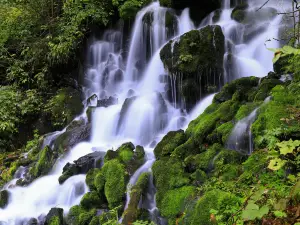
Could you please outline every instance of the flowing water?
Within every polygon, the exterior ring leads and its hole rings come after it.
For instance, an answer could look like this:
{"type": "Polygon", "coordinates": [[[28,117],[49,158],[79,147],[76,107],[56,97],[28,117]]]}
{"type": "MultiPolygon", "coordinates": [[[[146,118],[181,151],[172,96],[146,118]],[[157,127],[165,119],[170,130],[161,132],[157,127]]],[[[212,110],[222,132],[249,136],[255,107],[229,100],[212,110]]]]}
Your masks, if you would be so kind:
{"type": "MultiPolygon", "coordinates": [[[[134,185],[142,172],[149,171],[155,160],[153,153],[153,148],[168,131],[186,128],[189,121],[196,118],[212,101],[213,95],[209,96],[197,105],[189,116],[182,107],[174,105],[167,100],[168,79],[159,55],[160,48],[171,38],[178,39],[180,35],[195,28],[194,23],[190,19],[188,9],[182,11],[180,15],[174,15],[175,22],[173,27],[166,27],[166,13],[175,13],[171,10],[161,7],[158,2],[154,2],[140,11],[137,15],[130,39],[130,45],[126,48],[122,30],[109,30],[105,32],[101,40],[96,41],[89,47],[88,66],[85,77],[84,92],[87,98],[95,93],[99,100],[113,97],[116,101],[110,107],[97,107],[92,116],[92,132],[90,142],[77,144],[66,156],[60,158],[48,176],[41,177],[27,187],[17,187],[8,184],[4,188],[10,191],[10,203],[4,210],[0,209],[0,220],[7,224],[22,224],[33,217],[41,220],[53,206],[64,208],[66,214],[71,206],[78,204],[83,194],[88,191],[84,175],[73,176],[62,185],[58,184],[58,178],[62,173],[62,168],[67,162],[71,162],[82,156],[97,150],[115,149],[123,143],[130,141],[137,145],[143,145],[147,151],[147,162],[130,178],[130,184],[134,185]]],[[[220,19],[216,24],[222,26],[226,39],[225,68],[228,80],[246,76],[265,76],[272,68],[271,60],[273,56],[264,45],[265,41],[270,38],[278,38],[280,16],[270,19],[263,19],[256,21],[250,26],[242,25],[231,19],[230,15],[232,11],[229,0],[223,0],[223,7],[220,19]],[[251,30],[251,38],[245,38],[251,30]]],[[[156,190],[151,182],[147,207],[156,216],[157,212],[154,196],[156,190]]],[[[44,145],[50,145],[63,131],[50,134],[45,140],[44,145]]],[[[261,1],[249,0],[250,6],[248,10],[249,14],[255,12],[255,8],[260,5],[261,1]]],[[[212,24],[213,12],[203,20],[201,26],[212,24]]],[[[268,47],[278,47],[278,42],[268,43],[268,47]]],[[[175,79],[171,92],[175,93],[175,79]]],[[[96,99],[92,101],[92,106],[97,104],[96,99]]],[[[278,10],[279,5],[271,5],[278,10]]],[[[86,119],[84,112],[80,117],[86,119]]],[[[126,202],[130,200],[129,194],[126,202]]],[[[176,93],[172,96],[176,99],[176,93]]]]}
{"type": "Polygon", "coordinates": [[[226,146],[229,149],[235,150],[244,154],[250,155],[253,151],[253,136],[251,131],[251,127],[253,123],[254,123],[257,116],[257,113],[260,107],[261,107],[269,102],[271,98],[267,97],[264,101],[264,103],[259,107],[255,109],[246,117],[239,121],[238,122],[233,129],[230,136],[229,137],[226,146]]]}

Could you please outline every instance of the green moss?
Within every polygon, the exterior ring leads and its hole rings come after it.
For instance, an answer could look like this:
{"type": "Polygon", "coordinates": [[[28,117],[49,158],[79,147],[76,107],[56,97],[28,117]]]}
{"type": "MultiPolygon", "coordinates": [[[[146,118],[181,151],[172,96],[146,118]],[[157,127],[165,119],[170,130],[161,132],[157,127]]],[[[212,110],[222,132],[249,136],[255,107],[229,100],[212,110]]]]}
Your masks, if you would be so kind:
{"type": "Polygon", "coordinates": [[[89,224],[92,220],[95,215],[96,215],[97,211],[94,209],[88,212],[84,212],[80,214],[78,220],[79,218],[79,222],[78,225],[89,225],[89,224]]]}
{"type": "MultiPolygon", "coordinates": [[[[223,210],[230,207],[236,207],[236,206],[241,204],[241,199],[238,198],[232,194],[222,191],[216,189],[216,190],[211,191],[207,192],[199,199],[191,216],[190,221],[191,222],[187,224],[194,225],[192,224],[203,225],[211,225],[215,224],[214,222],[210,220],[210,214],[211,216],[210,210],[214,209],[218,211],[223,210]]],[[[231,212],[227,212],[227,214],[225,210],[223,217],[224,215],[224,221],[228,221],[229,217],[233,216],[232,215],[231,212]]]]}
{"type": "Polygon", "coordinates": [[[67,216],[67,224],[74,225],[78,225],[79,223],[79,218],[80,214],[85,213],[85,210],[80,206],[76,205],[76,206],[71,207],[69,212],[67,216]]]}
{"type": "Polygon", "coordinates": [[[162,201],[161,208],[160,208],[162,217],[165,217],[169,219],[175,219],[180,213],[184,212],[185,206],[188,202],[192,199],[195,192],[195,187],[191,186],[184,186],[184,187],[177,189],[171,190],[165,193],[165,195],[162,201]]]}
{"type": "Polygon", "coordinates": [[[38,161],[35,166],[32,172],[33,172],[34,177],[38,177],[42,175],[46,175],[51,169],[55,161],[52,149],[48,146],[47,146],[40,152],[38,161]]]}
{"type": "Polygon", "coordinates": [[[2,208],[2,209],[6,207],[8,205],[9,197],[9,192],[6,190],[2,190],[4,191],[0,191],[0,208],[2,208]]]}
{"type": "Polygon", "coordinates": [[[136,184],[131,188],[130,195],[130,201],[126,210],[123,215],[123,223],[126,224],[131,224],[138,219],[138,217],[141,212],[142,211],[138,208],[141,198],[144,197],[145,197],[146,189],[148,186],[150,173],[144,173],[142,174],[141,174],[136,184]]]}
{"type": "Polygon", "coordinates": [[[131,143],[126,143],[122,145],[117,151],[117,152],[119,155],[120,160],[126,164],[127,163],[131,160],[134,154],[133,149],[134,151],[134,145],[131,143]]]}
{"type": "Polygon", "coordinates": [[[241,120],[246,117],[256,108],[261,104],[259,103],[249,103],[242,105],[236,114],[235,117],[236,120],[241,120]]]}
{"type": "Polygon", "coordinates": [[[155,155],[157,159],[164,156],[171,155],[171,154],[174,150],[174,149],[182,144],[186,141],[185,135],[183,130],[178,130],[180,131],[173,131],[169,132],[166,136],[165,135],[161,142],[159,142],[154,150],[155,155]]]}
{"type": "Polygon", "coordinates": [[[192,180],[193,180],[195,185],[200,185],[204,183],[207,179],[207,177],[206,173],[202,170],[197,169],[193,174],[190,175],[192,176],[190,176],[192,180]]]}
{"type": "Polygon", "coordinates": [[[103,204],[105,200],[103,195],[99,195],[96,191],[92,191],[85,194],[81,200],[80,204],[83,208],[88,210],[91,209],[96,208],[100,208],[102,204],[103,204]]]}
{"type": "Polygon", "coordinates": [[[91,190],[96,190],[96,186],[94,185],[94,181],[96,176],[101,170],[97,168],[95,168],[90,170],[89,170],[86,176],[86,183],[90,189],[91,190]]]}
{"type": "Polygon", "coordinates": [[[228,164],[240,164],[245,161],[246,158],[247,157],[241,154],[236,151],[230,150],[222,150],[216,157],[213,164],[215,169],[221,168],[223,165],[228,164]]]}
{"type": "Polygon", "coordinates": [[[102,172],[103,171],[99,171],[94,178],[94,186],[96,189],[99,195],[101,195],[101,193],[103,193],[105,185],[105,177],[102,172]]]}
{"type": "Polygon", "coordinates": [[[127,0],[126,2],[119,7],[119,13],[121,18],[127,20],[133,19],[139,10],[143,7],[151,2],[150,0],[143,0],[139,1],[135,0],[127,0]]]}
{"type": "Polygon", "coordinates": [[[98,216],[94,216],[89,224],[90,225],[100,225],[100,217],[98,216]]]}
{"type": "Polygon", "coordinates": [[[55,217],[52,217],[49,223],[49,225],[63,225],[63,222],[62,224],[58,216],[53,216],[55,217]]]}
{"type": "Polygon", "coordinates": [[[197,169],[203,170],[205,171],[209,171],[210,167],[210,163],[211,164],[213,159],[217,153],[219,151],[220,147],[219,145],[215,145],[213,146],[202,153],[194,156],[192,155],[186,158],[184,162],[185,162],[186,166],[190,168],[190,170],[194,171],[197,169]]]}
{"type": "Polygon", "coordinates": [[[168,160],[159,160],[155,162],[152,168],[154,177],[154,181],[158,191],[157,192],[156,198],[159,209],[160,208],[162,199],[167,191],[187,185],[190,183],[188,176],[185,172],[182,164],[180,160],[176,160],[175,158],[171,158],[168,160]]]}
{"type": "Polygon", "coordinates": [[[112,160],[105,163],[102,169],[102,172],[105,178],[105,183],[104,190],[106,198],[109,204],[109,207],[112,208],[122,205],[124,194],[125,196],[126,186],[126,179],[125,169],[123,165],[117,160],[115,159],[116,160],[112,160]]]}

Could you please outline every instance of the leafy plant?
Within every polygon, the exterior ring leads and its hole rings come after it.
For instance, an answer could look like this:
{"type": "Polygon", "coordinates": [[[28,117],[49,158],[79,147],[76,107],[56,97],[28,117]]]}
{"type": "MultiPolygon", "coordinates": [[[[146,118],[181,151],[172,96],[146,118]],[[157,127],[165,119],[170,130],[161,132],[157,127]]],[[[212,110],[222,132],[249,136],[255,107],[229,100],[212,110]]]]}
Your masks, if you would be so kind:
{"type": "Polygon", "coordinates": [[[274,171],[277,171],[281,169],[289,160],[290,159],[286,156],[289,154],[293,154],[295,150],[296,151],[299,151],[300,145],[300,140],[296,140],[294,141],[290,139],[289,141],[284,141],[276,144],[277,148],[277,150],[275,150],[271,151],[269,158],[271,158],[271,160],[268,166],[268,168],[274,171]]]}

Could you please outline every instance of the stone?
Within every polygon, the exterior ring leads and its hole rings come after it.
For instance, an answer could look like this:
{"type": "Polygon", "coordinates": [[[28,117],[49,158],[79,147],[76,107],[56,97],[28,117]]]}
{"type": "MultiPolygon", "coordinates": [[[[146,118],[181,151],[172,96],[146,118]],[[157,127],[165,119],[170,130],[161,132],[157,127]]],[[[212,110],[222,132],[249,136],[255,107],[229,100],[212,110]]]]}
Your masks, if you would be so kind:
{"type": "Polygon", "coordinates": [[[61,208],[52,208],[47,215],[45,221],[44,225],[64,225],[63,213],[63,209],[61,208]]]}
{"type": "Polygon", "coordinates": [[[0,208],[4,209],[8,204],[9,200],[9,192],[6,190],[4,190],[0,192],[0,208]]]}
{"type": "Polygon", "coordinates": [[[61,184],[65,182],[66,180],[72,176],[80,174],[86,174],[90,169],[95,168],[101,168],[102,166],[102,157],[103,159],[105,153],[101,152],[96,152],[89,154],[82,157],[77,160],[74,161],[74,163],[68,163],[64,166],[63,170],[63,174],[59,177],[59,183],[61,184]]]}
{"type": "Polygon", "coordinates": [[[97,107],[104,107],[106,108],[112,105],[114,105],[118,103],[118,99],[114,97],[110,96],[109,98],[102,99],[97,101],[97,107]]]}
{"type": "Polygon", "coordinates": [[[183,98],[187,108],[189,110],[203,97],[216,91],[224,84],[223,69],[223,62],[225,50],[224,44],[225,40],[221,27],[217,25],[207,26],[199,30],[193,30],[184,34],[175,42],[172,40],[161,49],[160,56],[166,70],[172,80],[176,81],[176,91],[179,95],[177,99],[183,98]]]}

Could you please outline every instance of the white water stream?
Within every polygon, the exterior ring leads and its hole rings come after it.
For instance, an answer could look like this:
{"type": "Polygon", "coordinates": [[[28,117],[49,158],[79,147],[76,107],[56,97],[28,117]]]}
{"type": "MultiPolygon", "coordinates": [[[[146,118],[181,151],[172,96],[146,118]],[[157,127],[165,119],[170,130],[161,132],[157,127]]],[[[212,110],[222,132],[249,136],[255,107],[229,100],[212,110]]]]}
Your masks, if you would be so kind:
{"type": "MultiPolygon", "coordinates": [[[[32,218],[40,219],[47,214],[52,207],[59,207],[64,208],[66,213],[71,206],[78,204],[81,198],[88,190],[85,184],[85,175],[72,176],[63,185],[59,185],[58,178],[62,173],[63,166],[68,162],[72,162],[80,157],[90,153],[95,149],[105,151],[111,148],[115,149],[123,143],[130,141],[137,145],[142,145],[146,147],[149,156],[146,163],[130,178],[130,185],[135,184],[140,174],[150,169],[155,160],[152,153],[153,143],[157,143],[169,131],[187,127],[188,122],[197,117],[212,101],[213,95],[209,96],[200,103],[190,115],[185,114],[184,109],[176,108],[166,100],[166,82],[162,82],[161,75],[166,74],[159,56],[159,50],[169,40],[168,30],[165,26],[167,9],[159,6],[159,3],[155,2],[138,12],[132,32],[126,60],[124,56],[123,32],[116,30],[107,30],[103,36],[102,40],[94,42],[90,47],[89,56],[89,67],[86,73],[84,90],[86,97],[96,94],[100,99],[112,96],[118,99],[117,104],[108,107],[97,108],[92,117],[92,132],[90,142],[78,144],[64,157],[59,160],[48,176],[41,177],[26,187],[4,187],[10,191],[9,205],[4,209],[0,209],[0,221],[7,225],[22,224],[32,218]],[[145,24],[144,19],[150,12],[152,20],[151,24],[145,24]]],[[[232,10],[229,5],[230,0],[223,0],[223,10],[220,20],[217,24],[221,25],[227,41],[226,47],[232,51],[226,53],[225,59],[229,54],[233,55],[231,65],[225,60],[226,73],[229,80],[245,76],[265,76],[272,68],[272,53],[268,51],[264,45],[265,41],[270,38],[278,38],[278,25],[281,19],[280,15],[269,21],[259,20],[250,28],[254,30],[262,26],[266,29],[253,36],[252,39],[246,42],[242,39],[244,34],[249,28],[240,24],[231,19],[230,15],[232,10]]],[[[177,29],[173,32],[176,37],[194,28],[194,23],[190,20],[188,8],[178,16],[174,16],[177,20],[177,29]]],[[[250,5],[249,12],[259,6],[262,1],[249,0],[250,5]]],[[[45,141],[49,144],[62,132],[56,132],[45,141]]],[[[212,24],[211,14],[204,21],[201,26],[212,24]]],[[[277,41],[272,41],[267,47],[278,47],[277,41]]],[[[280,9],[278,5],[274,5],[275,8],[280,9]]],[[[152,207],[155,208],[155,200],[152,207]]],[[[131,199],[127,195],[127,200],[131,199]]]]}

